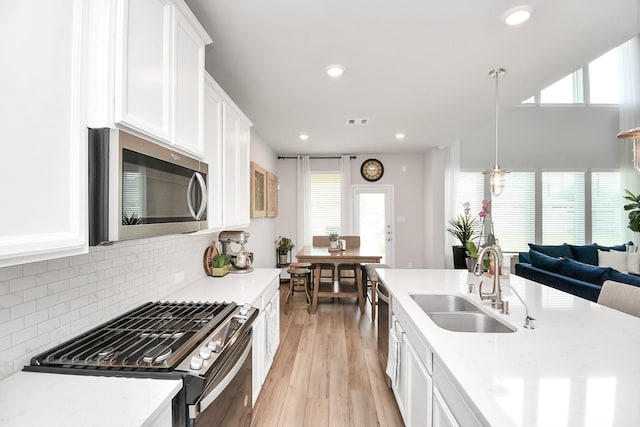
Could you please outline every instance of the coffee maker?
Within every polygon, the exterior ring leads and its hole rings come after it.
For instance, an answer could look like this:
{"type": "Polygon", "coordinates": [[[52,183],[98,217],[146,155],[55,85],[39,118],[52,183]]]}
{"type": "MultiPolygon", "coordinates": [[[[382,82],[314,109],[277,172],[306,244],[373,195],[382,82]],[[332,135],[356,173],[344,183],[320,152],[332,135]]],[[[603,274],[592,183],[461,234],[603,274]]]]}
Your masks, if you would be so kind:
{"type": "Polygon", "coordinates": [[[228,256],[231,261],[231,267],[230,272],[235,273],[244,273],[254,271],[251,266],[253,259],[253,253],[246,250],[245,245],[250,235],[249,232],[238,230],[226,230],[219,233],[218,239],[221,244],[222,253],[228,256]],[[235,252],[232,245],[239,245],[239,249],[235,252]]]}

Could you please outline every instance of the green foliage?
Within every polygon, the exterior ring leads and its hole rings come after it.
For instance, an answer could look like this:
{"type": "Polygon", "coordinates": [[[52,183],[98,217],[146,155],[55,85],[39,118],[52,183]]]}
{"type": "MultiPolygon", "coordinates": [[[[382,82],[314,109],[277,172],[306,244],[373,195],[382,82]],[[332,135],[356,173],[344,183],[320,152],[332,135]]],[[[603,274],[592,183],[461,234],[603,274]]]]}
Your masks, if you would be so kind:
{"type": "Polygon", "coordinates": [[[127,214],[123,212],[122,217],[122,225],[137,225],[141,223],[141,220],[136,213],[132,213],[129,217],[127,214]]]}
{"type": "Polygon", "coordinates": [[[625,204],[624,206],[624,210],[629,212],[628,216],[629,220],[628,228],[635,232],[640,232],[640,194],[635,195],[627,189],[624,190],[626,194],[623,198],[633,203],[625,204]]]}
{"type": "Polygon", "coordinates": [[[230,259],[226,254],[220,253],[213,257],[212,262],[214,268],[221,268],[229,264],[231,260],[230,259]]]}
{"type": "Polygon", "coordinates": [[[469,257],[473,259],[477,259],[478,257],[478,249],[475,243],[469,240],[466,244],[467,253],[469,257]]]}
{"type": "Polygon", "coordinates": [[[480,224],[477,218],[470,218],[468,214],[461,214],[449,221],[451,227],[447,228],[447,231],[452,234],[455,238],[459,240],[462,246],[467,247],[467,243],[472,241],[476,237],[478,236],[480,224]]]}
{"type": "Polygon", "coordinates": [[[329,233],[328,236],[330,241],[337,241],[339,237],[339,233],[335,232],[331,232],[333,233],[329,233]]]}
{"type": "Polygon", "coordinates": [[[279,236],[278,240],[275,243],[279,253],[282,254],[287,254],[294,246],[294,245],[291,239],[287,237],[279,236]]]}

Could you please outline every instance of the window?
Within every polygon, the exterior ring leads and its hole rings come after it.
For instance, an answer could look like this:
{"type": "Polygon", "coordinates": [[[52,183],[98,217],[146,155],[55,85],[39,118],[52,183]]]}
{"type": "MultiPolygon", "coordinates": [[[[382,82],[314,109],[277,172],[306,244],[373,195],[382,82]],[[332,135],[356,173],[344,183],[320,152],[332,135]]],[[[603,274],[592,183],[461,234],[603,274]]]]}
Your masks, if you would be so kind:
{"type": "Polygon", "coordinates": [[[618,49],[616,48],[608,52],[590,63],[589,66],[590,103],[595,104],[619,104],[618,73],[618,49]]]}
{"type": "Polygon", "coordinates": [[[484,175],[480,172],[460,172],[457,186],[456,215],[463,213],[463,208],[462,204],[466,202],[470,202],[470,216],[473,218],[477,218],[477,214],[481,211],[482,205],[482,201],[484,198],[484,175]]]}
{"type": "Polygon", "coordinates": [[[541,91],[540,104],[572,104],[583,103],[583,77],[582,69],[581,69],[567,76],[541,91]]]}
{"type": "Polygon", "coordinates": [[[579,245],[584,244],[585,236],[584,183],[584,172],[542,172],[542,244],[559,244],[566,243],[579,245]]]}
{"type": "Polygon", "coordinates": [[[511,172],[506,177],[506,183],[503,193],[498,197],[492,197],[491,213],[495,235],[499,240],[502,251],[507,252],[516,252],[529,250],[527,244],[535,241],[535,172],[511,172]]]}
{"type": "Polygon", "coordinates": [[[624,203],[621,192],[621,174],[618,172],[592,172],[591,192],[592,196],[592,241],[605,245],[619,244],[625,240],[625,236],[624,232],[626,224],[623,223],[624,215],[623,207],[624,203]]]}
{"type": "Polygon", "coordinates": [[[336,172],[334,173],[311,173],[310,203],[311,205],[311,227],[312,235],[327,235],[332,232],[340,232],[341,222],[341,174],[336,172]]]}

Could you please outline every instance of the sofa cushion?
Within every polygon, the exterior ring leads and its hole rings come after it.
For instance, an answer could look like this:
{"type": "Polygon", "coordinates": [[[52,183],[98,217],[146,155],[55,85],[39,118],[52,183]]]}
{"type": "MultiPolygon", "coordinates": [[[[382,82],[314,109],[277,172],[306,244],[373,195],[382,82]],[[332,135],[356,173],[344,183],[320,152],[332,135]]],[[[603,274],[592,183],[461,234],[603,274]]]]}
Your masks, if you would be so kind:
{"type": "Polygon", "coordinates": [[[633,274],[640,274],[640,252],[628,252],[627,255],[627,269],[628,273],[633,274]]]}
{"type": "Polygon", "coordinates": [[[602,286],[574,279],[560,274],[542,270],[525,263],[520,263],[515,266],[516,275],[535,281],[547,286],[555,288],[573,295],[587,299],[594,302],[597,300],[602,286]]]}
{"type": "Polygon", "coordinates": [[[571,251],[575,260],[584,263],[594,265],[598,265],[598,248],[596,243],[588,245],[569,245],[571,251]]]}
{"type": "Polygon", "coordinates": [[[531,265],[537,268],[548,271],[555,272],[560,272],[563,258],[559,258],[547,255],[543,253],[533,250],[529,250],[529,256],[531,261],[531,265]]]}
{"type": "Polygon", "coordinates": [[[528,263],[530,264],[531,262],[529,254],[529,252],[519,252],[519,255],[518,262],[523,263],[528,263]]]}
{"type": "Polygon", "coordinates": [[[567,244],[557,245],[540,245],[529,243],[530,249],[549,256],[558,258],[559,257],[563,257],[573,259],[574,257],[571,250],[567,244]]]}
{"type": "Polygon", "coordinates": [[[561,265],[560,273],[572,278],[591,283],[600,285],[608,278],[607,276],[613,270],[609,267],[601,267],[583,263],[570,259],[563,259],[561,265]]]}
{"type": "Polygon", "coordinates": [[[627,242],[629,243],[624,243],[619,245],[607,246],[600,245],[596,243],[593,243],[598,247],[596,248],[605,251],[615,250],[618,251],[626,251],[627,249],[627,245],[633,245],[633,242],[627,242]]]}
{"type": "Polygon", "coordinates": [[[626,274],[613,270],[611,270],[607,275],[607,280],[610,280],[640,287],[640,277],[634,275],[626,274]]]}
{"type": "Polygon", "coordinates": [[[628,265],[627,252],[618,251],[618,250],[605,251],[598,249],[598,266],[605,267],[610,267],[620,272],[627,273],[628,269],[628,265]]]}

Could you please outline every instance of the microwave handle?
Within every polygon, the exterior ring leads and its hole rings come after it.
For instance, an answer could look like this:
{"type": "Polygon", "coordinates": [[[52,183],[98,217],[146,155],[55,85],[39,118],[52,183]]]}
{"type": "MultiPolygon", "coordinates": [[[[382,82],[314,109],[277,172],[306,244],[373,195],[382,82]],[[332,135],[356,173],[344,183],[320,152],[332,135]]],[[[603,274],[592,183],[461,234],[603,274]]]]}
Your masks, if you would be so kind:
{"type": "Polygon", "coordinates": [[[190,180],[188,185],[187,194],[187,202],[189,211],[192,217],[196,220],[200,220],[206,208],[207,202],[207,197],[206,184],[201,174],[195,171],[194,174],[190,180]],[[201,196],[201,203],[198,212],[196,213],[194,208],[193,203],[191,196],[191,192],[193,185],[197,179],[199,185],[201,196]]]}

